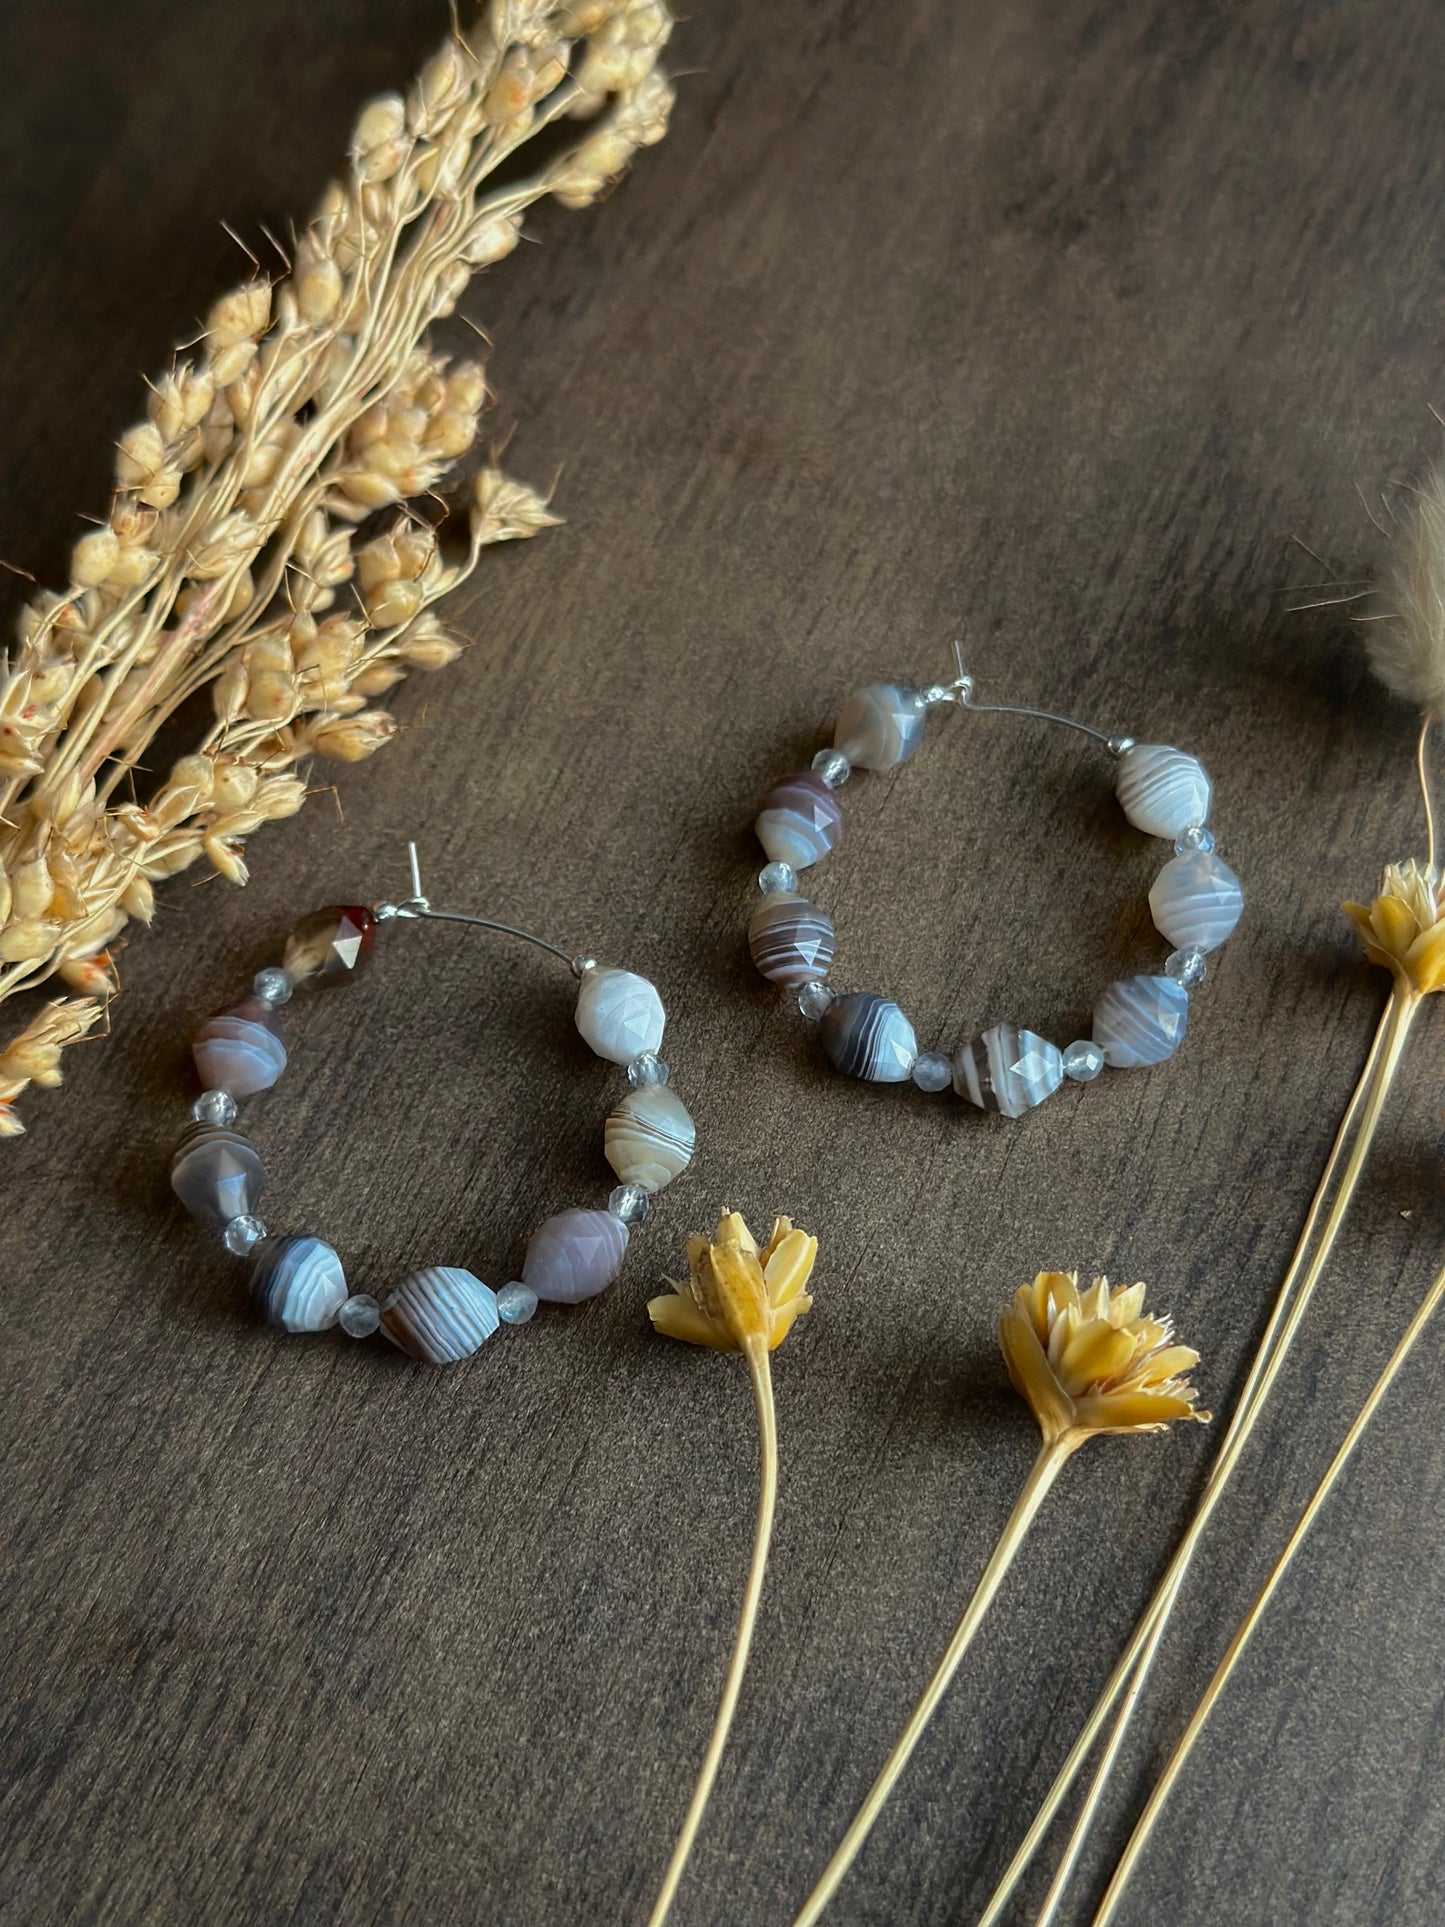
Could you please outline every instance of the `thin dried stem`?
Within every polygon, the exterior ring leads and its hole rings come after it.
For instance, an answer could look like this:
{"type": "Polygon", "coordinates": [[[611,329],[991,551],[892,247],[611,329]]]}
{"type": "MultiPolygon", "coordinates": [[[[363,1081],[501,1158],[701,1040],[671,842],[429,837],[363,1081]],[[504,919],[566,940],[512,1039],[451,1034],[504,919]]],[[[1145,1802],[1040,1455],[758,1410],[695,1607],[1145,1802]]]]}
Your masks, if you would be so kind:
{"type": "Polygon", "coordinates": [[[1157,1782],[1116,1867],[1094,1921],[1094,1927],[1109,1927],[1115,1916],[1123,1893],[1164,1807],[1214,1707],[1296,1555],[1366,1432],[1377,1410],[1445,1296],[1445,1270],[1441,1269],[1414,1315],[1233,1638],[1157,1782]]]}
{"type": "Polygon", "coordinates": [[[767,1340],[758,1336],[749,1341],[745,1354],[754,1395],[760,1434],[760,1494],[753,1550],[733,1651],[714,1725],[691,1800],[662,1885],[649,1918],[648,1927],[659,1927],[667,1919],[709,1800],[726,1744],[745,1674],[760,1603],[775,1514],[778,1465],[776,1423],[767,1340]]]}
{"type": "Polygon", "coordinates": [[[949,1687],[1039,1509],[1068,1457],[1081,1441],[1081,1434],[1069,1433],[1042,1445],[980,1580],[939,1665],[866,1798],[797,1918],[793,1927],[812,1927],[820,1918],[857,1855],[933,1715],[949,1687]]]}
{"type": "Polygon", "coordinates": [[[1416,764],[1427,829],[1427,866],[1433,881],[1436,868],[1436,827],[1427,757],[1428,738],[1433,718],[1428,712],[1422,719],[1417,746],[1416,764]]]}
{"type": "MultiPolygon", "coordinates": [[[[1345,1111],[1267,1323],[1198,1506],[1153,1595],[1021,1843],[979,1920],[978,1927],[996,1927],[1113,1712],[1127,1691],[1107,1750],[1066,1850],[1063,1877],[1072,1872],[1195,1551],[1217,1507],[1309,1305],[1355,1191],[1420,1000],[1397,982],[1380,1020],[1367,1059],[1345,1111]]],[[[1064,1889],[1056,1880],[1044,1905],[1055,1909],[1064,1889]]]]}

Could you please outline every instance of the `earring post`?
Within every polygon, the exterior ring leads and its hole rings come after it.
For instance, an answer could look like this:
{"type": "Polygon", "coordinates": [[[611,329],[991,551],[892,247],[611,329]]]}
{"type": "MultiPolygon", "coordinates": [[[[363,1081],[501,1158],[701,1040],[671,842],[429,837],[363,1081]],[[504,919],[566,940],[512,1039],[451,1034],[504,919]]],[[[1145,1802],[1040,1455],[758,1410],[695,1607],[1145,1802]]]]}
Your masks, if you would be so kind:
{"type": "Polygon", "coordinates": [[[1132,746],[1132,738],[1107,732],[1073,718],[1029,706],[1006,704],[982,703],[973,700],[975,684],[965,667],[962,641],[954,638],[952,646],[959,673],[953,684],[959,707],[977,713],[1014,715],[1042,721],[1079,732],[1103,744],[1114,754],[1121,754],[1125,748],[1132,746]]]}
{"type": "Polygon", "coordinates": [[[505,923],[471,914],[439,910],[432,907],[423,889],[417,845],[414,840],[407,843],[413,895],[401,904],[380,906],[393,917],[409,920],[443,921],[473,926],[514,938],[534,946],[558,958],[577,974],[579,961],[570,952],[539,935],[505,923]]]}

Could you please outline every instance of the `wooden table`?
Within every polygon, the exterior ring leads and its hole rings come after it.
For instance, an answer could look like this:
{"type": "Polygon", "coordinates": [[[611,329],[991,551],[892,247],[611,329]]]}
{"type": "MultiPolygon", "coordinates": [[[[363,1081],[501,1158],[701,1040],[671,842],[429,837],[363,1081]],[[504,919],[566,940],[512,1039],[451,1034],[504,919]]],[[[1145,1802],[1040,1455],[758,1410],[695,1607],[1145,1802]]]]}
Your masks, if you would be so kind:
{"type": "MultiPolygon", "coordinates": [[[[1348,607],[1300,609],[1379,561],[1370,512],[1436,448],[1445,322],[1438,229],[1445,150],[1445,29],[1431,4],[816,4],[702,7],[674,42],[682,87],[672,135],[603,208],[539,219],[538,240],[474,287],[514,470],[556,488],[565,528],[489,558],[451,616],[476,645],[455,670],[400,691],[401,739],[255,845],[248,891],[186,875],[128,954],[110,1043],[74,1052],[65,1091],[29,1102],[30,1136],[3,1151],[6,1556],[1,1919],[9,1925],[584,1927],[642,1920],[683,1809],[718,1692],[752,1528],[756,1439],[740,1367],[652,1337],[642,1304],[719,1205],[790,1213],[821,1236],[816,1310],[778,1358],[782,1510],[754,1663],[677,1927],[786,1922],[875,1771],[979,1572],[1035,1447],[994,1346],[997,1309],[1041,1265],[1144,1278],[1200,1350],[1208,1402],[1229,1409],[1383,999],[1336,905],[1420,845],[1409,715],[1370,686],[1348,607]],[[191,1095],[186,1040],[314,905],[402,892],[413,835],[435,900],[514,920],[653,974],[671,1009],[667,1051],[702,1145],[608,1296],[434,1375],[377,1346],[281,1340],[246,1316],[240,1273],[169,1198],[166,1163],[191,1095]],[[1248,919],[1196,998],[1189,1042],[1170,1066],[1066,1090],[1021,1125],[829,1074],[794,1011],[746,966],[755,798],[820,743],[840,697],[870,676],[939,677],[963,633],[983,699],[1039,703],[1198,750],[1217,779],[1220,847],[1246,880],[1248,919]]],[[[222,216],[254,241],[312,204],[366,94],[405,79],[445,24],[438,0],[12,1],[2,19],[4,557],[54,582],[152,370],[239,267],[222,216]]],[[[1129,1924],[1438,1923],[1444,1909],[1440,1334],[1425,1341],[1258,1637],[1129,1894],[1129,1924]]],[[[470,932],[390,931],[369,982],[294,1017],[294,1070],[250,1115],[273,1172],[266,1215],[333,1236],[361,1285],[450,1258],[501,1282],[539,1210],[603,1193],[599,1126],[616,1077],[579,1048],[560,971],[470,932]]],[[[840,979],[896,991],[931,1044],[1014,1018],[1067,1042],[1104,981],[1159,955],[1143,899],[1160,855],[1119,818],[1104,758],[1065,733],[985,717],[949,719],[912,766],[846,790],[847,842],[818,888],[841,926],[840,979]]],[[[1091,1448],[1069,1467],[960,1680],[829,1919],[949,1927],[974,1920],[1167,1557],[1213,1449],[1203,1431],[1091,1448]]],[[[1350,1229],[1193,1582],[1066,1920],[1084,1922],[1151,1775],[1432,1272],[1442,1244],[1440,1024],[1426,1013],[1350,1229]]]]}

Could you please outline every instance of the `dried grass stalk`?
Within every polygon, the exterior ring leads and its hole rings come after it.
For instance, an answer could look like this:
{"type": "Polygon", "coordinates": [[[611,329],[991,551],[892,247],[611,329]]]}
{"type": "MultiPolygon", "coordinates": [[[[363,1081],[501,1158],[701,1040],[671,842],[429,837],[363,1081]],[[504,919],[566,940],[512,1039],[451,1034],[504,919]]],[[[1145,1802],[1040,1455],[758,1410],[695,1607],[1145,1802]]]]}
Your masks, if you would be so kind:
{"type": "Polygon", "coordinates": [[[154,885],[202,858],[235,884],[248,877],[241,846],[254,830],[301,808],[313,758],[352,763],[373,754],[397,729],[380,699],[412,668],[440,669],[461,651],[434,611],[492,543],[528,537],[554,521],[544,496],[488,465],[475,478],[467,508],[467,538],[453,555],[420,510],[475,442],[488,388],[480,364],[450,361],[426,342],[429,324],[452,313],[472,274],[516,247],[526,209],[549,195],[571,209],[594,202],[666,128],[673,90],[657,62],[672,26],[665,0],[492,0],[478,26],[445,40],[408,92],[373,100],[356,123],[346,176],[327,188],[281,280],[253,279],[216,302],[197,341],[151,387],[146,418],[120,436],[110,513],[74,546],[68,587],[33,599],[0,669],[0,1002],[57,976],[81,996],[28,1026],[0,1055],[0,1135],[22,1130],[12,1104],[29,1083],[59,1082],[59,1054],[117,987],[114,944],[129,920],[151,921],[154,885]],[[209,684],[214,720],[142,801],[138,771],[157,730],[209,684]],[[499,187],[494,174],[546,127],[584,117],[588,128],[529,178],[499,187]]]}

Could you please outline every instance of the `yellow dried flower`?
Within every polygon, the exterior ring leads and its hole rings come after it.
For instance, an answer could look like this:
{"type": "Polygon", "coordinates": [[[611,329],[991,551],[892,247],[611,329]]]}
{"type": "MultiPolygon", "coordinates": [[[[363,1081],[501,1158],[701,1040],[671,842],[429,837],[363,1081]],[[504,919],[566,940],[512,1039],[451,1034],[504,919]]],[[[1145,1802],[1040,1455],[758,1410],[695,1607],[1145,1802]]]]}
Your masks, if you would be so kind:
{"type": "Polygon", "coordinates": [[[1369,960],[1393,971],[1403,991],[1417,995],[1429,994],[1445,986],[1445,919],[1441,918],[1434,870],[1412,861],[1386,866],[1378,894],[1369,906],[1347,901],[1342,907],[1355,924],[1369,960]]]}
{"type": "Polygon", "coordinates": [[[1172,1343],[1172,1324],[1143,1315],[1145,1284],[1111,1288],[1106,1277],[1099,1277],[1081,1294],[1076,1272],[1039,1272],[1031,1284],[1020,1288],[999,1321],[1000,1342],[1013,1385],[1034,1412],[1047,1446],[1069,1437],[1077,1444],[1090,1435],[1162,1431],[1174,1420],[1208,1421],[1211,1414],[1196,1409],[1196,1391],[1185,1376],[1199,1360],[1195,1350],[1172,1343]]]}
{"type": "Polygon", "coordinates": [[[786,1217],[776,1219],[767,1246],[761,1250],[740,1214],[724,1210],[712,1240],[696,1234],[688,1240],[689,1279],[649,1302],[648,1310],[656,1331],[683,1341],[724,1351],[746,1351],[753,1340],[762,1339],[768,1351],[778,1348],[797,1318],[811,1309],[812,1299],[805,1289],[816,1259],[818,1239],[794,1227],[786,1217]]]}

